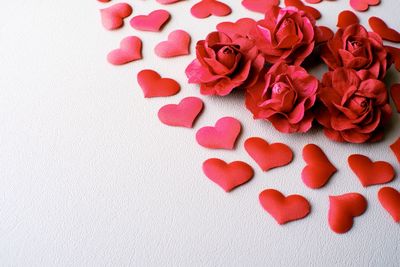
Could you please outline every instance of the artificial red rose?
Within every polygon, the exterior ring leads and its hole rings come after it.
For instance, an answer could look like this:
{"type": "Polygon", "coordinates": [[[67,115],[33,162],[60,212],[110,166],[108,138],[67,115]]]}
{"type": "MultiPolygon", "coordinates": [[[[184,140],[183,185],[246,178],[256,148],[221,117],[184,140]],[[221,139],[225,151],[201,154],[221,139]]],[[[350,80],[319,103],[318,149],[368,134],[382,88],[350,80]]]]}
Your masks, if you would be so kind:
{"type": "Polygon", "coordinates": [[[313,51],[316,39],[315,28],[315,20],[307,15],[306,13],[294,7],[289,7],[283,8],[275,7],[266,12],[264,19],[259,21],[253,37],[256,41],[256,45],[263,54],[267,62],[274,64],[279,61],[283,61],[288,64],[300,65],[313,51]]]}
{"type": "Polygon", "coordinates": [[[247,89],[246,96],[246,106],[253,114],[255,119],[262,119],[270,121],[276,129],[284,133],[305,132],[311,128],[314,116],[311,110],[316,101],[316,96],[319,86],[319,81],[300,66],[292,65],[290,66],[284,63],[277,63],[264,75],[260,75],[258,82],[252,87],[247,89]]]}
{"type": "Polygon", "coordinates": [[[361,24],[354,24],[343,29],[339,29],[331,40],[324,45],[321,50],[321,57],[331,70],[334,70],[341,67],[351,68],[358,71],[359,76],[365,78],[371,75],[377,79],[381,79],[385,76],[388,65],[387,54],[380,36],[372,32],[368,32],[361,24]]]}
{"type": "Polygon", "coordinates": [[[206,39],[198,42],[196,46],[196,58],[186,69],[186,74],[190,83],[195,83],[200,84],[201,93],[205,95],[219,95],[224,96],[228,94],[236,88],[250,86],[256,81],[260,72],[264,65],[264,59],[259,53],[252,40],[239,36],[235,39],[231,39],[228,35],[220,32],[213,32],[208,35],[206,39]]]}
{"type": "Polygon", "coordinates": [[[326,73],[323,77],[322,84],[319,95],[320,104],[316,112],[316,119],[324,128],[324,132],[327,137],[335,141],[343,142],[360,143],[377,141],[382,139],[385,125],[390,119],[392,112],[388,99],[387,89],[382,81],[375,79],[368,79],[362,80],[354,69],[339,68],[334,71],[326,73]]]}

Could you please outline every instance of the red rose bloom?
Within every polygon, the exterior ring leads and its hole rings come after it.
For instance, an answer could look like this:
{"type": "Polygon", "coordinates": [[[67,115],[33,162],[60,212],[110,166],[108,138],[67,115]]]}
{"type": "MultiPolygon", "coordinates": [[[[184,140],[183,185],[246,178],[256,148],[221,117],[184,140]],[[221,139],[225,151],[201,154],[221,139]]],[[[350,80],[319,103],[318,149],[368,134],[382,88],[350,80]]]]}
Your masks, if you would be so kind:
{"type": "Polygon", "coordinates": [[[260,75],[258,82],[252,87],[247,89],[246,98],[246,106],[253,114],[255,119],[262,119],[269,120],[277,130],[285,133],[302,132],[306,132],[311,128],[314,117],[311,110],[316,101],[316,96],[319,86],[318,80],[307,72],[306,70],[299,66],[289,66],[284,63],[277,63],[271,68],[265,76],[260,75]]]}
{"type": "Polygon", "coordinates": [[[388,65],[387,57],[387,53],[383,45],[381,37],[375,33],[369,32],[362,26],[358,24],[354,24],[343,29],[339,29],[331,40],[324,45],[321,50],[321,56],[324,61],[329,67],[332,70],[342,67],[350,68],[358,71],[359,76],[365,78],[371,75],[377,79],[381,79],[385,76],[388,65]]]}
{"type": "Polygon", "coordinates": [[[321,104],[316,112],[316,119],[324,128],[325,135],[332,140],[342,142],[361,143],[380,140],[383,136],[383,127],[389,120],[392,113],[390,105],[388,103],[388,94],[384,83],[376,79],[370,79],[362,80],[358,75],[356,71],[352,69],[340,68],[325,74],[322,81],[322,87],[319,94],[319,99],[321,104]]]}
{"type": "Polygon", "coordinates": [[[300,65],[306,57],[310,55],[314,49],[316,37],[315,30],[315,20],[312,18],[307,16],[305,12],[301,11],[294,7],[281,8],[277,7],[267,11],[263,20],[259,21],[253,38],[256,40],[256,45],[265,57],[266,61],[273,64],[279,61],[283,61],[288,64],[300,65]]]}
{"type": "Polygon", "coordinates": [[[254,42],[247,38],[239,37],[231,39],[228,35],[220,32],[212,32],[207,36],[206,40],[199,41],[196,46],[196,58],[186,69],[186,74],[190,83],[195,83],[200,84],[201,93],[205,95],[219,95],[223,96],[228,94],[237,87],[244,87],[252,85],[257,79],[260,72],[264,65],[264,59],[259,53],[257,47],[254,46],[254,42]]]}

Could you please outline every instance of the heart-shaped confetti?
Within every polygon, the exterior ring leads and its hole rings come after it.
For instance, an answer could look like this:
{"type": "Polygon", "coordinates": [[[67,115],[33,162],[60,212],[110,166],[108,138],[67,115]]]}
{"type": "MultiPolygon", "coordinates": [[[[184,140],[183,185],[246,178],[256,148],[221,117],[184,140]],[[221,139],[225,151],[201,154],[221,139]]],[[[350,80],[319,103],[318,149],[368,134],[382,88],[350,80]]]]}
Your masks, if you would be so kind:
{"type": "Polygon", "coordinates": [[[273,6],[278,6],[280,2],[280,0],[243,0],[241,3],[245,8],[252,11],[257,12],[264,14],[267,11],[273,6]]]}
{"type": "Polygon", "coordinates": [[[180,1],[182,0],[157,0],[158,3],[166,5],[175,3],[180,1]]]}
{"type": "Polygon", "coordinates": [[[304,4],[304,3],[299,0],[285,0],[285,6],[293,6],[303,11],[312,17],[317,20],[321,17],[321,13],[316,9],[312,7],[305,5],[304,4]]]}
{"type": "Polygon", "coordinates": [[[304,183],[309,187],[313,189],[317,189],[322,187],[328,182],[330,178],[337,170],[335,166],[331,163],[326,155],[321,148],[314,144],[307,144],[303,149],[302,156],[307,165],[302,171],[301,176],[304,183]]]}
{"type": "Polygon", "coordinates": [[[159,110],[158,115],[160,121],[167,125],[172,126],[184,127],[188,128],[192,128],[193,123],[203,108],[203,101],[196,97],[188,97],[181,100],[179,104],[169,104],[164,106],[159,110]]]}
{"type": "Polygon", "coordinates": [[[228,164],[224,161],[220,159],[214,158],[206,160],[203,164],[203,171],[206,176],[211,180],[217,184],[227,192],[229,192],[235,188],[247,182],[253,178],[254,172],[251,166],[244,162],[240,161],[235,161],[228,164]]]}
{"type": "Polygon", "coordinates": [[[129,4],[125,3],[118,3],[106,8],[100,10],[102,22],[103,26],[108,30],[114,30],[119,28],[123,26],[124,23],[124,19],[132,14],[132,8],[129,4]]]}
{"type": "Polygon", "coordinates": [[[384,187],[379,190],[378,194],[378,198],[381,204],[387,212],[391,215],[395,222],[400,222],[400,194],[396,189],[389,187],[384,187]]]}
{"type": "Polygon", "coordinates": [[[241,126],[240,122],[236,119],[231,117],[223,117],[216,122],[215,127],[208,126],[202,128],[197,131],[196,136],[197,143],[206,148],[221,149],[233,149],[237,138],[241,131],[241,126]]]}
{"type": "Polygon", "coordinates": [[[397,112],[399,112],[400,114],[400,84],[394,84],[391,86],[390,93],[391,97],[395,105],[397,112]]]}
{"type": "Polygon", "coordinates": [[[179,56],[183,55],[187,55],[190,53],[189,50],[190,43],[191,39],[190,35],[186,32],[182,30],[175,30],[168,35],[168,40],[166,41],[160,42],[154,49],[156,54],[160,57],[167,58],[179,56]]]}
{"type": "Polygon", "coordinates": [[[349,10],[345,10],[340,13],[339,12],[337,26],[338,27],[343,29],[351,25],[360,23],[359,22],[359,19],[355,13],[349,10]]]}
{"type": "Polygon", "coordinates": [[[146,15],[140,15],[136,16],[131,19],[130,24],[134,29],[144,31],[148,31],[157,32],[161,30],[166,23],[170,18],[170,14],[169,12],[165,10],[160,9],[158,10],[152,11],[150,14],[146,15]]]}
{"type": "Polygon", "coordinates": [[[138,37],[134,36],[128,36],[121,41],[119,50],[118,48],[110,52],[107,57],[108,62],[114,65],[122,65],[142,58],[142,43],[140,39],[138,37]]]}
{"type": "Polygon", "coordinates": [[[106,2],[110,2],[112,0],[96,0],[99,2],[106,3],[106,2]]]}
{"type": "Polygon", "coordinates": [[[206,18],[212,15],[217,16],[225,16],[229,15],[232,11],[230,7],[224,3],[221,2],[217,0],[201,0],[201,1],[192,6],[191,10],[190,11],[193,16],[197,18],[206,18]]]}
{"type": "Polygon", "coordinates": [[[293,158],[293,154],[291,149],[286,145],[282,143],[278,143],[270,144],[262,138],[257,137],[253,137],[246,140],[244,146],[247,152],[256,162],[261,168],[264,171],[270,170],[270,169],[283,166],[289,164],[293,158]]]}
{"type": "Polygon", "coordinates": [[[395,47],[389,46],[385,46],[385,48],[387,52],[390,57],[391,61],[393,61],[395,65],[396,70],[399,71],[400,71],[400,49],[395,47]]]}
{"type": "Polygon", "coordinates": [[[364,187],[380,184],[384,184],[389,182],[393,180],[395,175],[394,169],[389,163],[382,161],[373,162],[367,157],[363,155],[358,154],[354,154],[348,157],[348,163],[353,172],[355,173],[364,187]]]}
{"type": "Polygon", "coordinates": [[[380,4],[380,0],[350,0],[350,4],[352,8],[356,10],[361,12],[365,11],[369,9],[369,6],[374,6],[380,4]]]}
{"type": "Polygon", "coordinates": [[[262,207],[281,225],[291,221],[298,220],[303,218],[307,216],[311,211],[311,207],[307,199],[300,195],[291,195],[286,197],[280,192],[276,190],[272,189],[268,189],[263,191],[259,194],[259,200],[262,207]]]}
{"type": "Polygon", "coordinates": [[[386,40],[399,43],[400,41],[400,33],[397,31],[387,26],[387,24],[381,19],[377,17],[370,17],[368,21],[371,28],[371,29],[385,40],[386,40]]]}
{"type": "Polygon", "coordinates": [[[145,98],[158,97],[162,97],[169,96],[177,94],[180,90],[180,85],[174,80],[170,78],[162,78],[158,73],[153,70],[147,69],[140,71],[137,75],[137,80],[139,84],[143,91],[145,98]]]}
{"type": "Polygon", "coordinates": [[[233,36],[239,33],[244,36],[246,36],[256,25],[257,24],[255,20],[248,18],[242,18],[235,22],[222,22],[216,25],[217,30],[226,34],[229,36],[233,36]]]}
{"type": "Polygon", "coordinates": [[[358,193],[348,193],[342,195],[329,197],[329,205],[328,220],[330,228],[335,232],[341,234],[347,232],[352,228],[353,224],[353,218],[362,215],[366,211],[367,207],[367,202],[364,196],[358,193]]]}
{"type": "Polygon", "coordinates": [[[400,163],[400,138],[398,138],[394,143],[390,145],[390,148],[396,157],[398,162],[400,163]]]}

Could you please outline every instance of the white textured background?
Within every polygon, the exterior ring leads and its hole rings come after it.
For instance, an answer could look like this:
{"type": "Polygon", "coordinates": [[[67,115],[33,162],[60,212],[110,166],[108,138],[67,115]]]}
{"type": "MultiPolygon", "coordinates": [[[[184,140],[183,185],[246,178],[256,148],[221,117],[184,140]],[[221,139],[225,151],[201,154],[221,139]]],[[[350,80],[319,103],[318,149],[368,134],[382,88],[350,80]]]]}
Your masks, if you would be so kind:
{"type": "MultiPolygon", "coordinates": [[[[400,262],[400,229],[378,203],[376,196],[379,186],[364,189],[347,166],[347,156],[353,153],[363,153],[375,160],[387,160],[400,172],[399,166],[388,147],[399,135],[399,117],[395,114],[392,128],[383,142],[371,145],[354,145],[331,143],[318,131],[302,135],[285,135],[277,132],[267,123],[253,121],[251,115],[244,107],[241,93],[224,98],[203,97],[206,107],[193,130],[168,127],[160,123],[156,116],[158,109],[166,103],[175,103],[185,96],[199,95],[197,87],[187,85],[184,70],[194,55],[165,60],[157,58],[151,50],[173,30],[179,28],[186,30],[193,36],[192,47],[221,21],[234,20],[244,16],[262,17],[241,7],[239,0],[228,1],[234,11],[229,17],[198,20],[189,15],[189,9],[196,1],[186,1],[164,7],[154,1],[129,0],[134,9],[133,15],[144,14],[156,8],[164,8],[172,12],[172,19],[161,33],[138,32],[127,26],[120,30],[109,32],[102,28],[98,9],[110,5],[91,0],[82,1],[26,0],[2,0],[0,10],[0,265],[5,266],[260,266],[272,265],[355,266],[398,266],[400,262]],[[276,188],[286,194],[301,193],[312,203],[312,212],[306,219],[280,226],[258,204],[258,193],[267,188],[276,188]],[[334,234],[327,225],[328,195],[358,191],[368,198],[369,207],[365,215],[356,219],[354,228],[345,235],[334,234]],[[255,168],[256,174],[252,181],[228,194],[208,180],[201,171],[201,162],[210,157],[220,157],[228,161],[245,160],[255,168]],[[295,152],[295,160],[290,166],[263,173],[244,151],[243,142],[249,136],[260,136],[272,142],[280,141],[289,144],[295,152]],[[217,119],[227,115],[236,116],[245,127],[235,151],[215,151],[205,149],[196,144],[194,134],[201,126],[214,124],[217,119]],[[302,147],[311,141],[322,147],[340,170],[322,190],[310,190],[303,185],[299,175],[304,164],[301,158],[302,147]],[[170,98],[144,99],[136,81],[136,73],[143,68],[154,68],[163,75],[177,79],[182,85],[181,93],[170,98]],[[119,67],[111,66],[105,59],[108,52],[118,46],[121,39],[128,35],[139,35],[144,43],[144,60],[119,67]]],[[[399,16],[400,4],[397,0],[382,0],[382,4],[366,13],[358,13],[365,25],[370,14],[382,17],[392,26],[400,30],[399,16]]],[[[317,5],[324,15],[318,23],[334,27],[338,12],[349,7],[347,0],[338,0],[317,5]]],[[[399,80],[397,73],[391,72],[391,80],[399,80]]],[[[400,189],[398,177],[391,185],[400,189]]]]}

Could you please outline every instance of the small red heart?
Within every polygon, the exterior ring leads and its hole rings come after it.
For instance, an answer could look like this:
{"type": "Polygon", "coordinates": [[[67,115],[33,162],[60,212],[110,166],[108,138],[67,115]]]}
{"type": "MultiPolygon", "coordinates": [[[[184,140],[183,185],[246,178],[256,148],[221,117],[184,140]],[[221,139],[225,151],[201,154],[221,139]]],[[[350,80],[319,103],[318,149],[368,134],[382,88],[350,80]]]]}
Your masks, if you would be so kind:
{"type": "Polygon", "coordinates": [[[377,17],[370,17],[368,21],[370,26],[372,30],[380,36],[382,37],[382,39],[398,43],[400,42],[400,33],[397,31],[387,26],[387,24],[381,19],[377,17]]]}
{"type": "Polygon", "coordinates": [[[355,173],[364,187],[372,185],[382,184],[387,183],[393,180],[395,175],[394,169],[389,163],[382,161],[373,162],[367,157],[363,155],[357,154],[353,154],[348,157],[348,163],[353,172],[355,173]]]}
{"type": "Polygon", "coordinates": [[[291,221],[297,220],[301,219],[305,217],[310,213],[311,207],[307,199],[300,195],[291,195],[286,197],[280,192],[276,190],[272,189],[268,189],[263,191],[259,194],[259,200],[262,207],[281,225],[291,221]]]}
{"type": "Polygon", "coordinates": [[[270,144],[262,138],[254,137],[246,139],[244,146],[247,152],[256,162],[264,172],[270,169],[283,166],[289,164],[293,158],[293,154],[291,149],[286,145],[282,143],[278,143],[270,144]]]}
{"type": "Polygon", "coordinates": [[[322,2],[322,0],[305,0],[306,2],[312,4],[316,4],[322,2]]]}
{"type": "Polygon", "coordinates": [[[330,178],[337,170],[335,166],[331,163],[326,155],[321,148],[314,144],[308,144],[303,148],[303,152],[302,156],[307,165],[302,171],[301,176],[303,181],[305,185],[313,189],[317,189],[322,187],[328,182],[330,178]]]}
{"type": "Polygon", "coordinates": [[[134,36],[130,36],[123,39],[120,44],[120,48],[112,51],[108,54],[107,58],[108,62],[114,65],[120,65],[128,63],[142,58],[142,43],[140,39],[138,37],[134,36]]]}
{"type": "Polygon", "coordinates": [[[193,16],[197,18],[206,18],[212,15],[219,16],[225,16],[229,15],[232,11],[230,7],[224,3],[221,2],[216,0],[201,0],[201,1],[192,6],[191,10],[190,11],[193,16]]]}
{"type": "Polygon", "coordinates": [[[161,122],[167,125],[172,126],[178,126],[183,127],[192,128],[193,123],[203,108],[203,104],[202,100],[196,97],[188,97],[183,99],[182,99],[178,105],[174,104],[169,104],[162,107],[158,112],[158,116],[161,122]]]}
{"type": "Polygon", "coordinates": [[[340,234],[348,231],[352,228],[353,224],[353,218],[362,215],[366,211],[367,207],[367,202],[364,196],[358,193],[348,193],[343,195],[335,196],[329,196],[329,201],[330,205],[328,215],[328,221],[331,229],[335,232],[340,234]]]}
{"type": "Polygon", "coordinates": [[[323,43],[328,41],[333,38],[334,34],[332,30],[329,28],[325,26],[317,26],[315,30],[316,38],[316,42],[319,43],[323,43]]]}
{"type": "Polygon", "coordinates": [[[345,28],[351,25],[360,23],[359,22],[359,19],[355,13],[349,10],[345,10],[340,13],[339,12],[338,18],[337,27],[341,28],[345,28]]]}
{"type": "Polygon", "coordinates": [[[141,70],[137,75],[137,79],[139,84],[143,91],[145,98],[158,97],[162,97],[169,96],[177,94],[180,90],[180,86],[175,80],[168,78],[162,78],[158,73],[154,71],[149,69],[141,70]]]}
{"type": "Polygon", "coordinates": [[[240,161],[235,161],[228,164],[224,161],[216,158],[212,158],[207,160],[203,163],[203,171],[206,176],[221,187],[227,192],[228,192],[252,179],[254,172],[251,166],[244,162],[240,161]]]}
{"type": "Polygon", "coordinates": [[[397,71],[400,71],[400,49],[395,47],[389,46],[384,46],[389,56],[391,62],[393,62],[397,71]]]}
{"type": "Polygon", "coordinates": [[[112,30],[117,29],[123,26],[124,22],[123,19],[131,15],[132,13],[132,8],[129,4],[125,3],[118,3],[106,8],[100,10],[102,22],[103,26],[108,30],[112,30]]]}
{"type": "Polygon", "coordinates": [[[309,15],[310,16],[317,20],[321,17],[321,13],[316,9],[312,7],[305,5],[304,4],[304,3],[299,0],[285,0],[285,6],[293,6],[303,11],[309,15]]]}
{"type": "Polygon", "coordinates": [[[241,3],[245,8],[252,11],[257,12],[264,14],[273,6],[277,6],[280,4],[280,0],[243,0],[241,3]]]}
{"type": "Polygon", "coordinates": [[[393,84],[391,87],[390,91],[391,97],[395,105],[397,112],[399,112],[400,114],[400,84],[393,84]]]}
{"type": "Polygon", "coordinates": [[[381,204],[393,218],[395,222],[400,222],[400,194],[396,189],[389,187],[384,187],[379,190],[378,194],[378,198],[381,204]]]}
{"type": "Polygon", "coordinates": [[[98,2],[107,3],[105,2],[110,2],[112,0],[98,0],[98,2]]]}
{"type": "Polygon", "coordinates": [[[182,0],[157,0],[158,3],[166,5],[169,4],[175,3],[180,1],[182,0]]]}
{"type": "Polygon", "coordinates": [[[166,41],[160,42],[154,49],[156,54],[160,57],[167,58],[179,56],[183,55],[187,55],[190,53],[189,50],[190,43],[191,39],[190,35],[186,32],[182,30],[175,30],[168,35],[168,40],[166,41]]]}
{"type": "Polygon", "coordinates": [[[223,32],[229,36],[233,36],[237,34],[244,36],[245,36],[250,33],[251,30],[256,27],[257,23],[256,21],[250,18],[243,18],[241,19],[240,19],[235,22],[223,22],[219,23],[216,27],[219,32],[223,32]]]}
{"type": "Polygon", "coordinates": [[[157,32],[161,30],[165,24],[170,18],[170,14],[169,12],[165,10],[160,9],[158,10],[152,11],[150,14],[146,15],[140,15],[136,16],[131,19],[130,24],[134,29],[144,31],[148,31],[157,32]]]}
{"type": "Polygon", "coordinates": [[[398,162],[400,163],[400,138],[398,138],[394,143],[390,145],[390,147],[396,157],[398,162]]]}
{"type": "Polygon", "coordinates": [[[208,126],[202,128],[197,131],[196,136],[197,143],[206,148],[221,149],[233,149],[237,138],[240,133],[241,129],[241,125],[239,121],[234,118],[230,117],[223,117],[216,122],[215,127],[208,126]]]}
{"type": "Polygon", "coordinates": [[[380,0],[350,0],[350,4],[352,8],[356,10],[361,12],[365,11],[369,9],[369,6],[374,6],[380,4],[380,0]]]}

